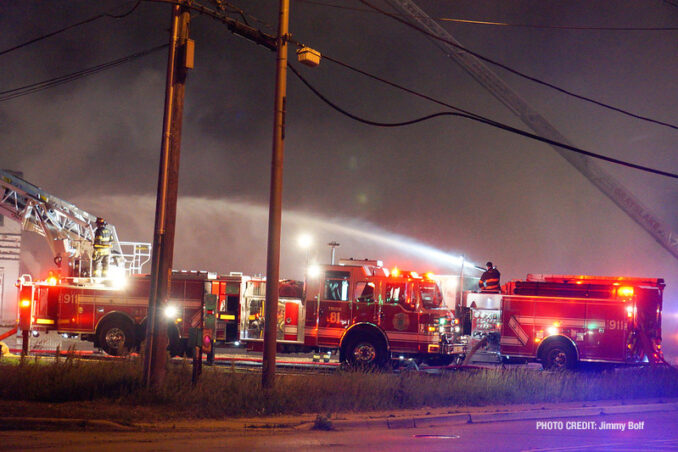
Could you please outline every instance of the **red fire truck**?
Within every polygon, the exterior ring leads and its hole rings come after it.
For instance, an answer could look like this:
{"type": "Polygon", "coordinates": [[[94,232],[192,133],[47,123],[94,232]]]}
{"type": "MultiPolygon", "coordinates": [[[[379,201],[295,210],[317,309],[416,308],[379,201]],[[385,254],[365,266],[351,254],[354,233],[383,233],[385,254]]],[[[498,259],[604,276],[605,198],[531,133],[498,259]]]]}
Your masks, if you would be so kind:
{"type": "Polygon", "coordinates": [[[661,314],[664,279],[559,275],[541,275],[529,274],[525,280],[512,281],[502,287],[502,294],[466,293],[457,312],[462,312],[463,334],[456,339],[464,348],[463,354],[469,354],[471,350],[505,359],[515,358],[541,362],[544,368],[574,368],[579,361],[624,364],[660,363],[663,359],[661,348],[661,314]]]}
{"type": "MultiPolygon", "coordinates": [[[[138,348],[145,336],[150,286],[150,275],[134,275],[124,279],[124,284],[113,285],[111,280],[91,278],[63,278],[51,277],[42,281],[34,281],[27,274],[19,279],[20,304],[20,327],[24,330],[31,330],[34,336],[43,333],[54,332],[90,341],[110,355],[120,355],[138,348]]],[[[213,305],[206,314],[216,317],[216,326],[208,340],[222,342],[237,341],[239,318],[239,292],[248,279],[240,274],[221,276],[205,272],[190,272],[182,271],[172,273],[169,299],[163,313],[168,325],[169,350],[174,355],[180,355],[191,350],[187,347],[191,328],[200,328],[203,312],[203,302],[210,298],[213,305]]]]}
{"type": "MultiPolygon", "coordinates": [[[[384,268],[379,261],[342,260],[339,265],[320,265],[317,274],[307,276],[303,297],[283,297],[284,284],[282,287],[278,313],[279,317],[278,343],[280,351],[307,351],[311,350],[338,351],[341,362],[382,365],[392,358],[424,360],[429,359],[443,360],[454,357],[449,346],[455,324],[453,310],[460,277],[445,278],[445,284],[441,284],[440,277],[384,268]]],[[[264,291],[261,285],[258,289],[259,296],[248,292],[243,299],[241,318],[241,340],[251,348],[261,348],[262,340],[261,323],[264,313],[264,291]]],[[[466,286],[477,284],[478,278],[465,280],[466,286]]]]}

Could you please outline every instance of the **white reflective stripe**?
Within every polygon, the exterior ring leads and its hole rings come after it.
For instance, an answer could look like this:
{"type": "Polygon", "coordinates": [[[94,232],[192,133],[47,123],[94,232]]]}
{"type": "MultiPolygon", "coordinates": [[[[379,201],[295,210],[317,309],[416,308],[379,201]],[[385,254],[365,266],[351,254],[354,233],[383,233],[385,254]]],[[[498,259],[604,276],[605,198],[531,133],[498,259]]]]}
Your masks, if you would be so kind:
{"type": "Polygon", "coordinates": [[[514,346],[525,345],[520,343],[520,342],[516,337],[512,337],[502,336],[500,339],[500,344],[503,345],[510,345],[514,346]]]}
{"type": "Polygon", "coordinates": [[[515,316],[516,320],[523,325],[537,325],[554,326],[557,322],[562,327],[567,327],[584,328],[586,321],[585,319],[577,318],[563,318],[532,316],[515,316]]]}
{"type": "MultiPolygon", "coordinates": [[[[93,304],[111,306],[148,306],[148,297],[128,297],[116,298],[108,297],[104,294],[96,296],[88,295],[76,295],[78,303],[82,305],[93,304]]],[[[167,304],[172,304],[182,308],[201,308],[201,301],[197,300],[185,300],[177,302],[177,301],[170,300],[167,304]]]]}
{"type": "Polygon", "coordinates": [[[520,324],[517,320],[513,315],[509,321],[509,326],[517,337],[523,346],[527,343],[528,336],[522,328],[520,324]]]}

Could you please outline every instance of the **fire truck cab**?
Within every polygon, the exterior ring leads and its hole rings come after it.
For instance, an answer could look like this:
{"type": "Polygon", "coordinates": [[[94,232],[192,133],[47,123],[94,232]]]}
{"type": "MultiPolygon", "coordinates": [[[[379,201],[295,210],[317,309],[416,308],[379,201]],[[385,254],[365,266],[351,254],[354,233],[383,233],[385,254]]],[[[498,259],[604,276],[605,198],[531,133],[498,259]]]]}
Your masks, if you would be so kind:
{"type": "Polygon", "coordinates": [[[541,362],[544,368],[574,368],[578,362],[596,362],[622,364],[658,363],[663,360],[661,349],[661,320],[663,279],[563,275],[545,275],[529,274],[525,280],[512,281],[503,286],[501,294],[466,293],[462,310],[467,318],[460,342],[464,343],[466,353],[483,340],[481,351],[506,359],[517,358],[541,362]]]}

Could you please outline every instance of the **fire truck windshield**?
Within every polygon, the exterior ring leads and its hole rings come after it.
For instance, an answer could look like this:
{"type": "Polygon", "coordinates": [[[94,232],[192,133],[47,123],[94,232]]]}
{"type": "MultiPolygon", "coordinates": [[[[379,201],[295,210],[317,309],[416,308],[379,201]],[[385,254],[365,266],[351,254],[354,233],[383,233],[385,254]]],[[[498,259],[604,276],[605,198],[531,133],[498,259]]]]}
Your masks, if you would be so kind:
{"type": "Polygon", "coordinates": [[[443,303],[443,299],[442,294],[435,282],[422,282],[420,287],[421,297],[424,308],[428,309],[441,307],[443,303]]]}

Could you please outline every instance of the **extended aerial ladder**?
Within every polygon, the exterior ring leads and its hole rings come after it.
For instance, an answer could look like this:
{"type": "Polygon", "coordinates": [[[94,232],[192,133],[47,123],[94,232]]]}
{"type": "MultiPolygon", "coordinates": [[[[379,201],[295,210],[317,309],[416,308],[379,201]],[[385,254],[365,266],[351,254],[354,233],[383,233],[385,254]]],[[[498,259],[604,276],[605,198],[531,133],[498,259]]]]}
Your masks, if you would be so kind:
{"type": "MultiPolygon", "coordinates": [[[[428,32],[443,39],[448,42],[435,40],[435,44],[470,74],[478,82],[515,114],[538,135],[568,145],[572,145],[559,131],[506,84],[481,61],[476,57],[465,51],[459,42],[411,0],[387,0],[393,7],[400,10],[428,32]]],[[[560,147],[552,146],[556,151],[616,204],[628,215],[641,226],[661,245],[675,257],[678,258],[678,234],[674,233],[668,225],[642,204],[640,200],[592,159],[583,155],[576,154],[560,147]]]]}
{"type": "MultiPolygon", "coordinates": [[[[0,214],[21,223],[23,230],[37,233],[45,237],[53,254],[55,263],[59,266],[66,262],[69,276],[83,276],[92,274],[92,257],[95,226],[97,217],[49,193],[7,170],[0,170],[0,214]]],[[[141,242],[120,242],[115,227],[108,224],[112,237],[111,261],[113,266],[124,269],[128,274],[141,273],[142,266],[150,260],[151,244],[141,242]]]]}

